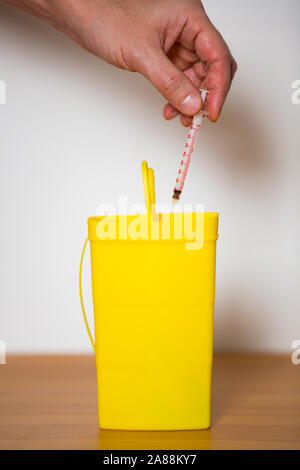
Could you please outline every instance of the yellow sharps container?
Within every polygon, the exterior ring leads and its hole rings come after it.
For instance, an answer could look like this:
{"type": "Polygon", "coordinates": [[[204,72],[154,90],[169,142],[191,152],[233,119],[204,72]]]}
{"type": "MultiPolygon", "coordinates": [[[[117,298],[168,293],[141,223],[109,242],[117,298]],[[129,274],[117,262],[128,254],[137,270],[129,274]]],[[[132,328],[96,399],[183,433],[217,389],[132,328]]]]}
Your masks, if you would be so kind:
{"type": "MultiPolygon", "coordinates": [[[[214,310],[216,243],[218,236],[218,213],[156,214],[151,208],[155,204],[153,171],[144,161],[142,166],[147,215],[92,217],[88,219],[88,239],[90,243],[95,332],[94,344],[84,313],[80,280],[80,293],[85,322],[96,354],[99,424],[102,429],[134,430],[181,430],[202,429],[210,427],[212,353],[213,349],[213,316],[214,310]],[[185,224],[190,226],[190,236],[185,229],[185,224]]],[[[83,249],[80,268],[80,279],[83,255],[83,249]]]]}

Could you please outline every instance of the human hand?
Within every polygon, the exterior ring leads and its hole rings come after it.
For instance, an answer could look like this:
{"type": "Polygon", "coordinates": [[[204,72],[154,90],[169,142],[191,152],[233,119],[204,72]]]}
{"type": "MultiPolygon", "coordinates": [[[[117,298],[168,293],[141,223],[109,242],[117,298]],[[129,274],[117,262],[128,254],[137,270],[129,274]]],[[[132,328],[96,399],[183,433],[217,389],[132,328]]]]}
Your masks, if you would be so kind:
{"type": "Polygon", "coordinates": [[[30,11],[48,21],[86,49],[110,63],[120,68],[140,73],[148,79],[168,101],[164,108],[163,114],[166,119],[171,119],[180,114],[182,125],[190,125],[192,118],[201,108],[200,86],[210,91],[206,99],[206,110],[209,114],[208,118],[212,121],[217,121],[237,67],[227,45],[207,16],[200,0],[29,0],[7,0],[8,2],[30,11]]]}

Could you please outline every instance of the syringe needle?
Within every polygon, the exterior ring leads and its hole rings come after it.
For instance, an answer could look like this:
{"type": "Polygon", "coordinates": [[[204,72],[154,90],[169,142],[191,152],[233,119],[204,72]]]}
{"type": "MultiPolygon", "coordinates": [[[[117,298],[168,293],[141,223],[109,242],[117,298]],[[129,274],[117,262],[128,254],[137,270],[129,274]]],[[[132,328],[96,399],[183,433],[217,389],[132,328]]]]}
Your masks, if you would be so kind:
{"type": "Polygon", "coordinates": [[[172,207],[173,211],[176,205],[179,200],[179,198],[175,198],[173,194],[172,201],[172,207]]]}

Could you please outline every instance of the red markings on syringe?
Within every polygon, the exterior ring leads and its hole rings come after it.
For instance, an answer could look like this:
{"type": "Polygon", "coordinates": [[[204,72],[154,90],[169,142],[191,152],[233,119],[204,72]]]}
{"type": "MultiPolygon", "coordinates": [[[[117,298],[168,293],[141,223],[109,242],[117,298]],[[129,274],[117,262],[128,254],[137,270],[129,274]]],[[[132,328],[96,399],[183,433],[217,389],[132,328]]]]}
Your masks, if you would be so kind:
{"type": "Polygon", "coordinates": [[[188,169],[189,164],[196,140],[198,131],[200,127],[200,124],[196,124],[198,125],[193,125],[190,127],[190,131],[188,135],[188,139],[186,143],[185,148],[186,149],[183,154],[183,158],[180,163],[180,167],[178,172],[178,176],[176,180],[176,186],[173,190],[182,191],[183,186],[184,182],[188,169]]]}
{"type": "Polygon", "coordinates": [[[192,124],[189,129],[188,137],[186,142],[184,151],[175,185],[173,195],[173,199],[179,199],[182,191],[185,179],[187,173],[194,147],[197,137],[199,129],[203,119],[203,116],[208,114],[204,109],[205,102],[206,96],[209,91],[201,89],[202,107],[202,111],[194,116],[192,124]]]}

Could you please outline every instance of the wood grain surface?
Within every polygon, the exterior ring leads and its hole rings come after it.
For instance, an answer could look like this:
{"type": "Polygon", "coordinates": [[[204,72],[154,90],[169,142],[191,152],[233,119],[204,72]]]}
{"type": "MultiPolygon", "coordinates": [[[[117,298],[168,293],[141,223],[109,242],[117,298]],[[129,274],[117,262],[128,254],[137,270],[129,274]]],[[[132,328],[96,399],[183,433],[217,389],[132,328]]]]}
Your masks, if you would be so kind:
{"type": "Polygon", "coordinates": [[[8,356],[6,365],[0,365],[0,449],[104,449],[108,450],[141,449],[182,449],[300,449],[300,366],[293,365],[289,356],[275,355],[235,355],[215,355],[213,374],[212,426],[210,430],[159,432],[112,431],[98,429],[97,418],[96,383],[95,362],[93,356],[8,356]]]}

